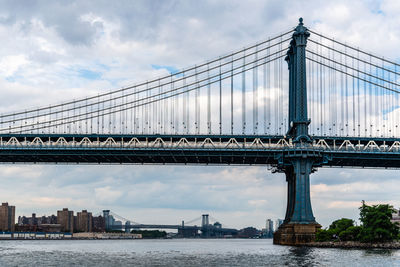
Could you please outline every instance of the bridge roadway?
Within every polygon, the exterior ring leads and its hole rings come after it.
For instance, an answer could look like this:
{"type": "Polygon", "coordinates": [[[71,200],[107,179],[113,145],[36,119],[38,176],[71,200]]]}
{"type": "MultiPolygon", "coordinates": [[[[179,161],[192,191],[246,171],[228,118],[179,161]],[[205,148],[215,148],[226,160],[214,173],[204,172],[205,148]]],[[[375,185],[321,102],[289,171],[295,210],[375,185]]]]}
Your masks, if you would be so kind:
{"type": "Polygon", "coordinates": [[[0,162],[7,163],[55,163],[96,164],[182,164],[225,165],[275,165],[281,163],[290,162],[290,158],[302,155],[314,158],[317,166],[344,167],[348,166],[357,167],[400,168],[400,139],[388,138],[344,137],[313,136],[313,144],[305,144],[300,147],[294,145],[291,139],[283,136],[213,135],[110,135],[36,134],[1,134],[0,139],[0,162]]]}
{"type": "Polygon", "coordinates": [[[124,225],[116,227],[112,227],[115,229],[121,229],[119,228],[127,229],[125,228],[134,229],[172,229],[181,230],[179,229],[192,230],[197,231],[206,229],[220,232],[225,233],[237,233],[238,231],[237,229],[229,228],[219,228],[211,226],[209,227],[204,228],[201,226],[197,226],[183,225],[185,226],[179,225],[163,225],[143,224],[136,224],[134,225],[124,225]]]}

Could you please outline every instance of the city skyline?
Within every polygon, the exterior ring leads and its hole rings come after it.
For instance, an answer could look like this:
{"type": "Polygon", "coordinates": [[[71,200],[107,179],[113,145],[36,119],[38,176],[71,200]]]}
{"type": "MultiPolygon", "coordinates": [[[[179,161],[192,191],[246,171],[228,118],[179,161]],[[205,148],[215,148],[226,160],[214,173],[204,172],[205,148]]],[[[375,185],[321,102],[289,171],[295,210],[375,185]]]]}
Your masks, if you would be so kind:
{"type": "MultiPolygon", "coordinates": [[[[96,217],[102,217],[106,220],[105,225],[122,225],[127,223],[130,224],[136,224],[139,223],[129,218],[123,218],[112,211],[110,215],[110,210],[102,210],[96,213],[83,209],[80,211],[76,211],[66,208],[59,209],[48,214],[38,214],[35,212],[30,213],[31,217],[27,214],[23,214],[16,217],[15,214],[16,207],[11,205],[13,209],[14,213],[15,224],[20,226],[27,225],[55,224],[60,223],[57,218],[62,217],[65,222],[60,224],[68,225],[68,218],[73,216],[75,221],[73,224],[73,228],[78,227],[80,232],[84,228],[91,232],[91,227],[87,226],[94,223],[90,221],[96,217]],[[85,216],[87,223],[82,226],[80,220],[81,216],[85,216]],[[115,219],[113,215],[115,215],[123,221],[115,219]]],[[[260,230],[266,229],[267,231],[271,230],[272,232],[280,226],[283,223],[283,219],[277,218],[268,218],[263,228],[257,229],[260,230]]],[[[190,220],[190,224],[185,223],[185,225],[199,225],[204,224],[203,220],[205,215],[203,213],[202,217],[198,217],[197,219],[190,220]]],[[[211,216],[210,223],[220,223],[218,220],[211,216]]],[[[179,221],[179,218],[175,224],[184,223],[184,221],[179,221]]],[[[140,222],[140,224],[148,224],[148,222],[140,222]]],[[[249,225],[245,227],[254,227],[249,225]]],[[[8,204],[8,202],[4,202],[4,204],[8,204]]],[[[157,224],[157,222],[153,222],[151,223],[157,224]]],[[[71,226],[67,226],[68,230],[71,226]]],[[[208,214],[206,214],[206,215],[208,219],[208,214]]]]}
{"type": "MultiPolygon", "coordinates": [[[[155,77],[220,55],[294,26],[300,16],[307,12],[304,21],[308,27],[361,47],[368,41],[369,49],[380,55],[397,60],[400,55],[397,48],[400,44],[397,13],[400,7],[395,1],[353,1],[351,7],[344,1],[320,4],[315,1],[300,5],[293,1],[288,5],[278,5],[276,1],[242,3],[242,2],[201,3],[177,1],[148,3],[144,1],[133,4],[122,2],[110,7],[107,3],[78,3],[64,6],[60,3],[40,4],[28,7],[21,3],[4,3],[0,19],[0,35],[5,43],[0,56],[0,90],[4,96],[0,106],[1,111],[20,110],[26,107],[52,103],[98,93],[155,77]],[[120,10],[130,10],[132,14],[126,15],[120,10]],[[354,18],[353,13],[363,14],[354,18]],[[389,37],[390,42],[381,42],[389,37]],[[311,6],[318,6],[318,12],[311,6]]],[[[74,211],[83,206],[89,210],[101,210],[106,207],[128,218],[136,218],[140,222],[174,223],[176,219],[189,220],[203,213],[210,213],[222,221],[232,222],[231,227],[241,228],[250,225],[262,228],[266,218],[283,218],[286,205],[286,183],[283,174],[272,174],[264,167],[117,166],[1,165],[0,174],[2,200],[17,206],[16,217],[38,206],[37,213],[45,213],[66,205],[74,211]]],[[[313,209],[317,221],[326,227],[334,219],[345,217],[358,220],[358,209],[363,199],[370,203],[389,203],[398,208],[400,204],[396,170],[321,169],[310,178],[313,209]]]]}

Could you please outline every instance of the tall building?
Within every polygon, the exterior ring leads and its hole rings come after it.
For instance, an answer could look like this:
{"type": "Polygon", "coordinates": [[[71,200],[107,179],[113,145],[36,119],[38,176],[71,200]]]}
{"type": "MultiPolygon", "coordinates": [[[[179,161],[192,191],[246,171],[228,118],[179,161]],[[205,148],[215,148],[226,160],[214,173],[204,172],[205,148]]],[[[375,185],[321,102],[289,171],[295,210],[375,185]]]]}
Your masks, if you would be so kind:
{"type": "Polygon", "coordinates": [[[82,212],[77,212],[77,222],[76,224],[77,228],[76,230],[80,232],[92,232],[93,219],[92,214],[91,212],[87,212],[87,210],[82,210],[82,212]]]}
{"type": "Polygon", "coordinates": [[[2,204],[0,207],[0,231],[15,231],[15,206],[9,206],[8,203],[2,203],[2,204]]]}
{"type": "Polygon", "coordinates": [[[113,219],[112,217],[114,216],[110,215],[110,210],[103,210],[103,216],[105,223],[105,229],[108,230],[112,228],[113,223],[112,219],[113,219]]]}
{"type": "Polygon", "coordinates": [[[74,229],[73,227],[74,225],[74,218],[73,211],[69,211],[68,208],[65,208],[62,210],[57,211],[57,223],[61,225],[61,231],[64,232],[68,232],[72,233],[74,229]]]}
{"type": "Polygon", "coordinates": [[[266,231],[269,233],[274,233],[274,221],[270,219],[267,219],[267,221],[265,227],[266,231]]]}

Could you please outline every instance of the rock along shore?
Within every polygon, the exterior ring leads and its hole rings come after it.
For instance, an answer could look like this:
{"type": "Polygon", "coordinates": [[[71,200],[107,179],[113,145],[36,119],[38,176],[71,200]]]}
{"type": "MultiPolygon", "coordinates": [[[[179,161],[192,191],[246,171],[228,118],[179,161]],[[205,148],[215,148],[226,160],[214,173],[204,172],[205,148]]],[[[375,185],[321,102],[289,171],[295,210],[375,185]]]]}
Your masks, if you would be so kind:
{"type": "Polygon", "coordinates": [[[310,247],[331,248],[363,248],[367,249],[374,248],[395,249],[400,249],[400,241],[381,243],[363,243],[355,241],[338,241],[336,242],[330,241],[328,242],[313,242],[305,244],[303,245],[306,246],[310,247]]]}

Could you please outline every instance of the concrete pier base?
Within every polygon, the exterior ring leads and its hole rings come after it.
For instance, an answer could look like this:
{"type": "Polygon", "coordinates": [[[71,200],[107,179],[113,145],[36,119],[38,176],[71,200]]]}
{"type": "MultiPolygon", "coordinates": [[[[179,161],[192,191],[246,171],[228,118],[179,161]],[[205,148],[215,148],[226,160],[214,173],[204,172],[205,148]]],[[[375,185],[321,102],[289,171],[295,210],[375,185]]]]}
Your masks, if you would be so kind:
{"type": "Polygon", "coordinates": [[[292,223],[286,223],[282,224],[274,234],[273,241],[274,244],[282,245],[286,245],[297,246],[306,244],[315,241],[315,236],[317,231],[322,226],[317,223],[304,224],[292,223]]]}

